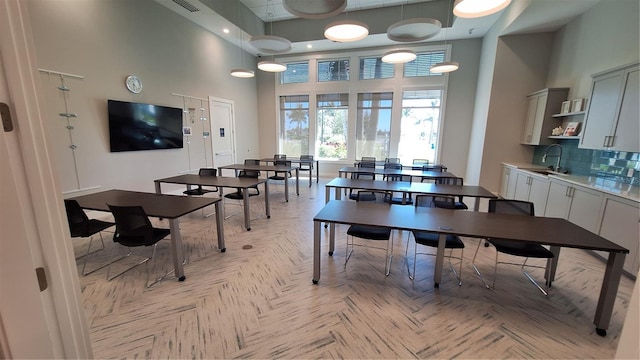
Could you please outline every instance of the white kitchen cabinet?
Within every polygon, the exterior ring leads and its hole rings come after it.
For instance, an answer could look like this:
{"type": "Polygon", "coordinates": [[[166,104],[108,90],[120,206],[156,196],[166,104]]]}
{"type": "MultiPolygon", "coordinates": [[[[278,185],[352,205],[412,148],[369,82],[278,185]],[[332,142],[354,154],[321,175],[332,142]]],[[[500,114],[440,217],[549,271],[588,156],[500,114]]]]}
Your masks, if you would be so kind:
{"type": "Polygon", "coordinates": [[[514,168],[504,165],[502,171],[501,183],[499,193],[500,197],[506,199],[514,199],[514,195],[516,178],[515,174],[516,170],[514,168]],[[513,173],[513,176],[510,175],[513,173]]]}
{"type": "Polygon", "coordinates": [[[549,183],[544,216],[564,218],[579,226],[592,232],[597,233],[598,220],[600,219],[600,210],[603,198],[603,194],[598,191],[575,185],[556,179],[551,179],[549,183]]]}
{"type": "Polygon", "coordinates": [[[608,149],[635,152],[640,152],[640,145],[639,138],[640,128],[639,121],[640,113],[638,105],[640,78],[639,64],[632,65],[593,75],[591,94],[584,123],[584,127],[579,147],[593,149],[608,149]]]}
{"type": "Polygon", "coordinates": [[[533,175],[529,172],[525,170],[518,170],[510,172],[512,177],[515,175],[515,186],[513,199],[534,202],[535,216],[544,216],[549,183],[548,179],[544,176],[533,175]]]}
{"type": "Polygon", "coordinates": [[[607,195],[604,202],[602,219],[599,232],[599,235],[613,242],[630,250],[625,259],[624,270],[633,275],[637,274],[639,270],[639,264],[638,253],[640,245],[640,212],[638,203],[625,199],[613,196],[607,195]]]}
{"type": "Polygon", "coordinates": [[[558,126],[559,122],[551,116],[560,110],[562,102],[566,101],[569,89],[567,88],[548,88],[533,93],[527,96],[528,108],[521,136],[521,144],[530,145],[541,145],[555,143],[547,137],[551,135],[552,129],[558,126]]]}

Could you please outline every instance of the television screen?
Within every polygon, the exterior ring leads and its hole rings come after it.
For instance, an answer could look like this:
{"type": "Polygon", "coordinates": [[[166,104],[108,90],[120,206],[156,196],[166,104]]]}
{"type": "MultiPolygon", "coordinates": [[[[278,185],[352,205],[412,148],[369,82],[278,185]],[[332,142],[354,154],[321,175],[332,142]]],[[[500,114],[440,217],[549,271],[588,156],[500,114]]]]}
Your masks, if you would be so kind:
{"type": "Polygon", "coordinates": [[[182,118],[182,109],[148,104],[108,100],[108,111],[111,152],[164,149],[183,148],[182,118]]]}

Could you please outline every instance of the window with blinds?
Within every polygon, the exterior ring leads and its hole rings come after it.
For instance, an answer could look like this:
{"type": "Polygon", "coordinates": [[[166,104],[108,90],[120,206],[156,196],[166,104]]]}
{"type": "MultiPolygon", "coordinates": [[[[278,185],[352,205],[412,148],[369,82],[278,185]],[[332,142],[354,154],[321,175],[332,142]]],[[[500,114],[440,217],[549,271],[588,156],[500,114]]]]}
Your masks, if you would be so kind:
{"type": "Polygon", "coordinates": [[[360,58],[359,80],[379,79],[394,78],[394,71],[395,67],[394,64],[382,62],[381,57],[367,57],[363,58],[360,58]]]}
{"type": "Polygon", "coordinates": [[[323,60],[317,62],[318,72],[318,82],[338,81],[342,81],[349,80],[349,59],[343,59],[341,60],[323,60]]]}
{"type": "Polygon", "coordinates": [[[281,84],[298,83],[307,83],[309,80],[309,65],[307,60],[303,62],[286,63],[287,68],[284,72],[280,73],[280,80],[281,84]]]}
{"type": "Polygon", "coordinates": [[[445,55],[445,51],[435,51],[431,52],[417,53],[417,58],[411,62],[405,63],[404,68],[404,77],[414,77],[437,76],[442,76],[442,73],[432,73],[428,70],[432,67],[431,66],[437,63],[444,61],[445,55]]]}

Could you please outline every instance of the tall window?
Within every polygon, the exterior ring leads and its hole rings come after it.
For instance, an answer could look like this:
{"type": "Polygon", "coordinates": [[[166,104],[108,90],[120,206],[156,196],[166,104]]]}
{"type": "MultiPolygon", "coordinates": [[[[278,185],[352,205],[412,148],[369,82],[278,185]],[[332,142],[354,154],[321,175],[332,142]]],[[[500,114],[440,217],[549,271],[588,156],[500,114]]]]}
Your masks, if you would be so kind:
{"type": "Polygon", "coordinates": [[[433,51],[431,52],[426,52],[417,54],[417,58],[411,62],[405,63],[404,68],[404,77],[413,77],[436,76],[442,76],[442,73],[431,73],[429,70],[431,66],[437,63],[444,61],[445,51],[433,51]]]}
{"type": "Polygon", "coordinates": [[[321,94],[317,95],[317,112],[316,153],[316,157],[324,159],[346,159],[347,155],[348,121],[348,93],[342,94],[321,94]]]}
{"type": "Polygon", "coordinates": [[[383,93],[359,93],[357,107],[356,140],[356,159],[366,156],[372,156],[378,159],[383,159],[389,156],[391,118],[392,106],[392,92],[385,92],[383,93]]]}
{"type": "Polygon", "coordinates": [[[298,156],[302,154],[309,154],[309,95],[299,95],[295,96],[280,96],[280,127],[281,151],[286,154],[292,156],[298,156]]]}
{"type": "Polygon", "coordinates": [[[343,60],[336,60],[318,61],[318,82],[349,80],[349,62],[348,58],[343,60]]]}
{"type": "Polygon", "coordinates": [[[281,84],[300,83],[307,83],[309,76],[309,65],[307,60],[302,62],[287,63],[287,69],[281,73],[280,80],[281,78],[281,84]]]}
{"type": "Polygon", "coordinates": [[[398,156],[403,163],[411,163],[413,159],[427,159],[434,164],[436,158],[437,142],[442,100],[442,90],[422,90],[420,91],[403,91],[402,110],[400,140],[398,146],[398,156]]]}

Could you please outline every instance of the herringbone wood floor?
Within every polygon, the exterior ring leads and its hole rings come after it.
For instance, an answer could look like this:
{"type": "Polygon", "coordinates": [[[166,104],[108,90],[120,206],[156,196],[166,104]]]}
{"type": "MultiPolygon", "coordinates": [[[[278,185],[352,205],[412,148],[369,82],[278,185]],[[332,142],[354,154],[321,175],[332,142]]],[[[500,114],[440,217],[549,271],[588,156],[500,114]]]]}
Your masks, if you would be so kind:
{"type": "MultiPolygon", "coordinates": [[[[496,291],[485,289],[470,265],[478,240],[465,238],[463,285],[459,287],[451,273],[445,269],[440,289],[433,289],[433,257],[419,256],[417,279],[413,282],[407,276],[405,250],[408,234],[396,232],[391,276],[384,277],[384,252],[357,248],[344,270],[346,226],[339,226],[335,254],[329,258],[327,242],[323,242],[321,279],[319,285],[312,285],[313,216],[324,204],[324,187],[322,181],[308,189],[306,181],[301,182],[300,196],[293,196],[285,204],[281,185],[272,185],[271,218],[265,219],[262,201],[252,206],[252,231],[243,230],[242,214],[225,220],[226,253],[216,250],[214,217],[203,219],[200,211],[185,217],[181,222],[186,259],[186,282],[169,278],[148,289],[144,288],[145,268],[141,267],[109,282],[105,280],[106,268],[81,278],[82,294],[95,358],[502,358],[610,358],[614,356],[634,281],[623,276],[607,338],[596,335],[592,322],[605,264],[583,250],[563,249],[556,281],[547,299],[522,276],[517,267],[500,267],[496,291]]],[[[158,249],[154,274],[171,268],[168,241],[163,241],[158,249]]],[[[90,257],[88,267],[105,262],[106,254],[123,250],[113,244],[109,233],[105,233],[106,250],[90,257]]],[[[481,247],[481,270],[491,275],[494,249],[481,247]]],[[[75,240],[77,256],[82,254],[87,240],[75,240]]],[[[169,227],[166,221],[154,220],[155,225],[169,227]]],[[[227,214],[237,211],[238,206],[227,206],[227,214]]]]}

